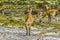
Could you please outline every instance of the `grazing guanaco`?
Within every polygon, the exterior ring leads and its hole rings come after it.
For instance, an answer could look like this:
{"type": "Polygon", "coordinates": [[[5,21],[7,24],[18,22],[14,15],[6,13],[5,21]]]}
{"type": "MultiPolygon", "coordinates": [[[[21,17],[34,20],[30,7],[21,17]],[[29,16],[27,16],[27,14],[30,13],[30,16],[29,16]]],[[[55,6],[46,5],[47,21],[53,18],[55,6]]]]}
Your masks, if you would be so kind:
{"type": "MultiPolygon", "coordinates": [[[[42,6],[46,7],[44,8],[47,10],[43,12],[39,11],[41,12],[38,12],[38,16],[40,17],[40,21],[44,20],[47,16],[48,18],[48,22],[52,22],[51,21],[52,18],[56,18],[57,14],[59,13],[58,10],[53,8],[46,4],[42,6]]],[[[58,23],[58,18],[57,21],[58,23]]]]}
{"type": "MultiPolygon", "coordinates": [[[[41,18],[46,18],[44,17],[48,16],[48,22],[51,22],[51,19],[56,17],[58,14],[59,13],[58,10],[50,8],[48,9],[47,9],[46,13],[45,11],[43,17],[41,18]]],[[[58,19],[57,20],[58,22],[58,19]]]]}
{"type": "MultiPolygon", "coordinates": [[[[59,12],[57,12],[59,11],[55,9],[51,9],[47,11],[47,15],[50,17],[51,17],[50,21],[52,18],[55,19],[59,12]],[[49,15],[50,15],[51,16],[49,16],[49,15]]],[[[57,21],[58,23],[58,18],[57,21]]]]}

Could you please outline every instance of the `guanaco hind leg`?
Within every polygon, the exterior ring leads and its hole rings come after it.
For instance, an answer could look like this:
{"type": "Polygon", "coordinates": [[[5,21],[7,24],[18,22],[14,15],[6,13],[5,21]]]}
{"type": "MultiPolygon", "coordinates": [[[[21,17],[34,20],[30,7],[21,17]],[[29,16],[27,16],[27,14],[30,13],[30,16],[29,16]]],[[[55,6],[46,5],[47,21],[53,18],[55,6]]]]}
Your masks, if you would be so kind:
{"type": "Polygon", "coordinates": [[[30,36],[31,24],[32,23],[27,22],[26,25],[26,35],[30,36]]]}

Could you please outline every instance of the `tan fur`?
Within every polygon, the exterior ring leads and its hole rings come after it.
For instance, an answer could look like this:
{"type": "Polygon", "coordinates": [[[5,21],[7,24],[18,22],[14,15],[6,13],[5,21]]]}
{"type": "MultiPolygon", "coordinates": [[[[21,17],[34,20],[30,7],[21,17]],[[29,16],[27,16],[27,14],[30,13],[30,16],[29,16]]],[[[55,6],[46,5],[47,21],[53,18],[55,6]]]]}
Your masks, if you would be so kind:
{"type": "Polygon", "coordinates": [[[31,36],[30,35],[31,26],[34,20],[33,15],[31,13],[32,11],[28,12],[27,13],[25,16],[25,23],[26,31],[26,35],[27,35],[31,36]]]}
{"type": "Polygon", "coordinates": [[[59,12],[58,11],[58,10],[50,8],[46,11],[44,12],[38,12],[38,14],[37,12],[38,18],[39,16],[41,21],[45,19],[47,16],[48,18],[48,22],[51,22],[51,19],[56,17],[59,12]]]}
{"type": "Polygon", "coordinates": [[[25,22],[33,22],[34,19],[32,14],[30,13],[29,13],[25,15],[25,22]]]}

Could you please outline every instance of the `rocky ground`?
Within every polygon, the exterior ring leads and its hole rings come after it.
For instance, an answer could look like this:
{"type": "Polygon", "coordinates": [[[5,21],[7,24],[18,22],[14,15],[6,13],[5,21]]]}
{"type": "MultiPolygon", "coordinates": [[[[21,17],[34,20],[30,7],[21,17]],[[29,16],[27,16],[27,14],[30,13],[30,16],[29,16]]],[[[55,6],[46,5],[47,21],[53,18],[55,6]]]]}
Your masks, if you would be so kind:
{"type": "Polygon", "coordinates": [[[45,35],[41,35],[37,34],[41,31],[36,28],[33,28],[32,26],[31,32],[31,36],[27,36],[25,35],[26,31],[25,29],[19,28],[13,28],[15,27],[12,28],[0,27],[0,40],[60,40],[60,37],[59,33],[52,33],[54,32],[43,34],[45,35]],[[53,35],[52,36],[52,34],[53,34],[53,35]]]}

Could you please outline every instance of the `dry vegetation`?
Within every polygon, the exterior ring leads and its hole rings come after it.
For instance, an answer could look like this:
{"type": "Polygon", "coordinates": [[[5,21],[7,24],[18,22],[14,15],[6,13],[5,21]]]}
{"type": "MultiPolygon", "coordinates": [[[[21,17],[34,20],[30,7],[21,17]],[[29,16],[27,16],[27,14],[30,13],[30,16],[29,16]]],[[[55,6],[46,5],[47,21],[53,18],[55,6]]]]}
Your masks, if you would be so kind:
{"type": "MultiPolygon", "coordinates": [[[[24,16],[25,16],[24,12],[10,12],[10,13],[3,14],[2,13],[0,14],[0,26],[4,26],[4,27],[19,27],[20,28],[20,27],[23,27],[24,28],[25,25],[24,24],[26,23],[24,22],[24,16]]],[[[14,1],[14,0],[10,0],[10,1],[6,0],[5,1],[4,0],[0,0],[0,8],[4,8],[4,11],[5,9],[9,9],[9,10],[18,10],[19,9],[19,10],[25,10],[26,7],[27,7],[27,5],[32,5],[34,11],[35,9],[37,9],[38,3],[35,0],[32,1],[25,1],[23,0],[23,1],[18,0],[17,1],[16,0],[14,1]],[[34,2],[33,1],[34,1],[34,2]],[[33,4],[32,3],[33,3],[33,4]]],[[[44,28],[45,27],[45,28],[48,28],[49,26],[55,27],[55,29],[52,30],[48,30],[44,32],[41,32],[43,34],[47,32],[52,32],[53,31],[53,32],[60,31],[60,27],[59,26],[60,26],[60,21],[57,23],[52,22],[52,23],[44,22],[45,23],[35,22],[35,20],[32,25],[33,27],[36,27],[36,28],[44,28]],[[57,30],[56,30],[57,29],[57,30]]],[[[60,8],[60,4],[57,4],[55,5],[57,7],[58,10],[60,8]],[[57,5],[57,6],[56,5],[57,5]]],[[[59,0],[56,2],[59,3],[59,0]]],[[[35,17],[35,15],[33,15],[35,17]]],[[[52,1],[52,0],[51,0],[52,1]]],[[[50,4],[51,5],[51,4],[50,4]]],[[[53,5],[53,4],[52,4],[53,5]]]]}

